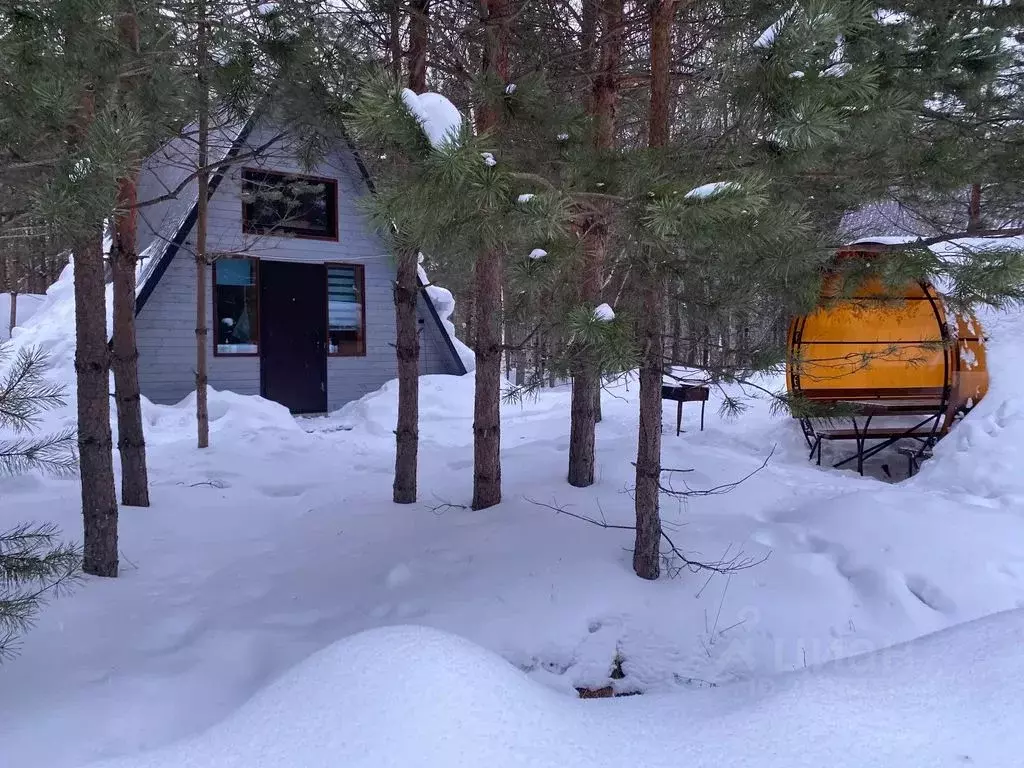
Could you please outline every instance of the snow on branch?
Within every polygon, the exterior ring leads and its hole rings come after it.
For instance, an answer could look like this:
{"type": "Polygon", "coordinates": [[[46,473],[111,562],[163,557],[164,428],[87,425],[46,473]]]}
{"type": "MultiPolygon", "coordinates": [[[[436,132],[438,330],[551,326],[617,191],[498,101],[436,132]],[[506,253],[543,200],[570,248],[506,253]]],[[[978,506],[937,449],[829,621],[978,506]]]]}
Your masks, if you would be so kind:
{"type": "Polygon", "coordinates": [[[418,121],[432,147],[438,149],[447,144],[457,141],[463,120],[461,113],[447,98],[440,94],[432,92],[418,94],[407,88],[401,91],[402,100],[408,110],[418,121]]]}
{"type": "Polygon", "coordinates": [[[718,181],[704,184],[693,189],[686,193],[684,199],[697,199],[701,200],[714,198],[731,191],[739,191],[741,188],[738,183],[729,181],[718,181]]]}

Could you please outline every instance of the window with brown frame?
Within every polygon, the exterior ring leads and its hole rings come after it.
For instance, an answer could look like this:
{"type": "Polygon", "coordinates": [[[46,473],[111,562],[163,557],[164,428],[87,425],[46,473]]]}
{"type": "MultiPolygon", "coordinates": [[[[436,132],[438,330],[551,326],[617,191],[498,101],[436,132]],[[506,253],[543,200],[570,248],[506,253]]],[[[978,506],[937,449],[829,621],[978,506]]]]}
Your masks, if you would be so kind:
{"type": "Polygon", "coordinates": [[[336,240],[338,236],[337,180],[245,168],[242,172],[243,180],[243,230],[248,233],[286,235],[302,238],[336,240]]]}
{"type": "Polygon", "coordinates": [[[256,355],[259,351],[257,260],[245,258],[226,258],[215,260],[213,268],[214,355],[256,355]]]}
{"type": "Polygon", "coordinates": [[[364,269],[361,265],[332,265],[327,265],[328,333],[328,353],[333,356],[362,356],[366,355],[364,269]]]}

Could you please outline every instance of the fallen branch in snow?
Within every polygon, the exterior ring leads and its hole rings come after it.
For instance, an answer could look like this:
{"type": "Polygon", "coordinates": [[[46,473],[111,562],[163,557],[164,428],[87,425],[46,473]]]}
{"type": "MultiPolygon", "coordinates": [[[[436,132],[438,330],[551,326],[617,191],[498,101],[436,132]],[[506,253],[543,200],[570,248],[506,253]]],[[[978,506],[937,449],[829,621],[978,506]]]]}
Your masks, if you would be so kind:
{"type": "MultiPolygon", "coordinates": [[[[768,554],[758,559],[746,555],[742,550],[732,557],[727,557],[731,546],[727,548],[723,558],[717,561],[705,562],[690,559],[676,544],[662,526],[661,536],[669,546],[669,553],[662,553],[665,571],[673,579],[685,570],[695,573],[703,571],[727,575],[751,568],[762,563],[768,559],[768,554]]],[[[556,504],[548,504],[524,497],[530,503],[590,524],[603,529],[635,531],[635,525],[616,524],[610,523],[604,518],[603,511],[600,519],[572,512],[556,504]]]]}
{"type": "MultiPolygon", "coordinates": [[[[760,472],[765,469],[775,452],[777,446],[774,446],[760,466],[738,480],[707,489],[693,489],[683,481],[684,490],[679,490],[673,487],[670,481],[668,485],[658,484],[661,491],[671,496],[680,497],[688,497],[692,496],[701,497],[728,493],[760,472]]],[[[694,470],[684,470],[662,469],[662,472],[667,472],[671,474],[683,472],[688,472],[694,470]]]]}
{"type": "Polygon", "coordinates": [[[440,515],[449,510],[450,509],[455,509],[468,510],[469,506],[445,501],[435,496],[435,497],[440,503],[428,509],[436,515],[440,515]]]}

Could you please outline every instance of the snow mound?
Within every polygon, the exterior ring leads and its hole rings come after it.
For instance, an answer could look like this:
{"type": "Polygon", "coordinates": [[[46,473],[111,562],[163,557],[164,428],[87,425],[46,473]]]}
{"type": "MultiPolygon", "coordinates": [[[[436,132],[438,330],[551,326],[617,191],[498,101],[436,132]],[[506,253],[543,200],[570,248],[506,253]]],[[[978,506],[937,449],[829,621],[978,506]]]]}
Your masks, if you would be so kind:
{"type": "MultiPolygon", "coordinates": [[[[255,437],[274,430],[297,433],[303,431],[285,406],[258,396],[237,394],[231,391],[219,391],[208,387],[208,408],[211,434],[228,434],[235,438],[255,437]]],[[[143,397],[143,415],[147,439],[151,443],[163,443],[194,439],[196,431],[196,394],[194,391],[175,405],[157,405],[143,397]]]]}
{"type": "Polygon", "coordinates": [[[312,656],[266,688],[225,721],[199,737],[158,751],[104,764],[104,768],[306,768],[502,766],[617,768],[624,766],[734,765],[773,768],[826,765],[838,768],[972,764],[1012,765],[1024,747],[1024,734],[1019,727],[1024,686],[1024,611],[1001,614],[877,653],[751,685],[732,685],[685,695],[639,697],[608,702],[582,702],[545,689],[495,655],[453,635],[425,628],[401,626],[372,630],[335,643],[312,656]]]}
{"type": "Polygon", "coordinates": [[[953,427],[948,436],[937,444],[934,459],[924,463],[920,472],[911,482],[932,489],[978,497],[995,506],[1019,506],[1024,500],[1024,476],[1019,470],[1024,464],[1024,395],[1018,386],[1024,373],[1024,349],[1020,341],[1024,334],[1024,313],[984,309],[977,313],[987,336],[987,363],[990,375],[989,391],[969,415],[953,427]]]}
{"type": "MultiPolygon", "coordinates": [[[[45,299],[45,295],[33,294],[18,294],[16,298],[16,313],[15,328],[25,323],[35,314],[45,299]]],[[[0,293],[0,342],[9,338],[9,321],[11,310],[11,293],[0,293]]]]}
{"type": "MultiPolygon", "coordinates": [[[[475,379],[473,375],[457,377],[439,374],[423,376],[419,379],[419,402],[420,424],[419,432],[421,440],[442,445],[464,445],[472,442],[472,429],[475,379]]],[[[398,380],[393,378],[380,388],[346,405],[328,418],[332,425],[345,430],[355,430],[393,440],[398,410],[398,380]]]]}

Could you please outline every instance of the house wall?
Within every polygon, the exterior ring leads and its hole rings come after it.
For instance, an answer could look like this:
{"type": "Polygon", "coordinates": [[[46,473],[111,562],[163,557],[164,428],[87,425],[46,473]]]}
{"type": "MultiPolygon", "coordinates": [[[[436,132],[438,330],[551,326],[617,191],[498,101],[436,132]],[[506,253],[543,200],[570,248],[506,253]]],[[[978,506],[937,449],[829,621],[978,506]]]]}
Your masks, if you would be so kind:
{"type": "MultiPolygon", "coordinates": [[[[394,266],[381,241],[368,227],[357,203],[368,192],[350,151],[333,152],[314,168],[305,171],[297,161],[293,147],[276,139],[270,125],[258,125],[240,152],[244,154],[272,142],[272,146],[259,160],[232,167],[211,199],[208,238],[208,252],[295,262],[334,262],[364,265],[367,353],[364,357],[328,357],[328,409],[334,409],[373,390],[396,375],[394,311],[392,289],[394,266]],[[255,167],[334,178],[338,180],[338,242],[241,233],[241,177],[242,167],[255,167]]],[[[178,251],[137,318],[142,393],[156,402],[175,403],[194,389],[195,347],[195,267],[192,235],[178,251]]],[[[247,394],[260,394],[259,357],[213,356],[212,301],[207,293],[208,335],[207,362],[211,387],[247,394]]],[[[454,373],[454,364],[444,338],[420,296],[421,373],[454,373]]],[[[211,290],[212,270],[207,266],[207,287],[211,290]]]]}

